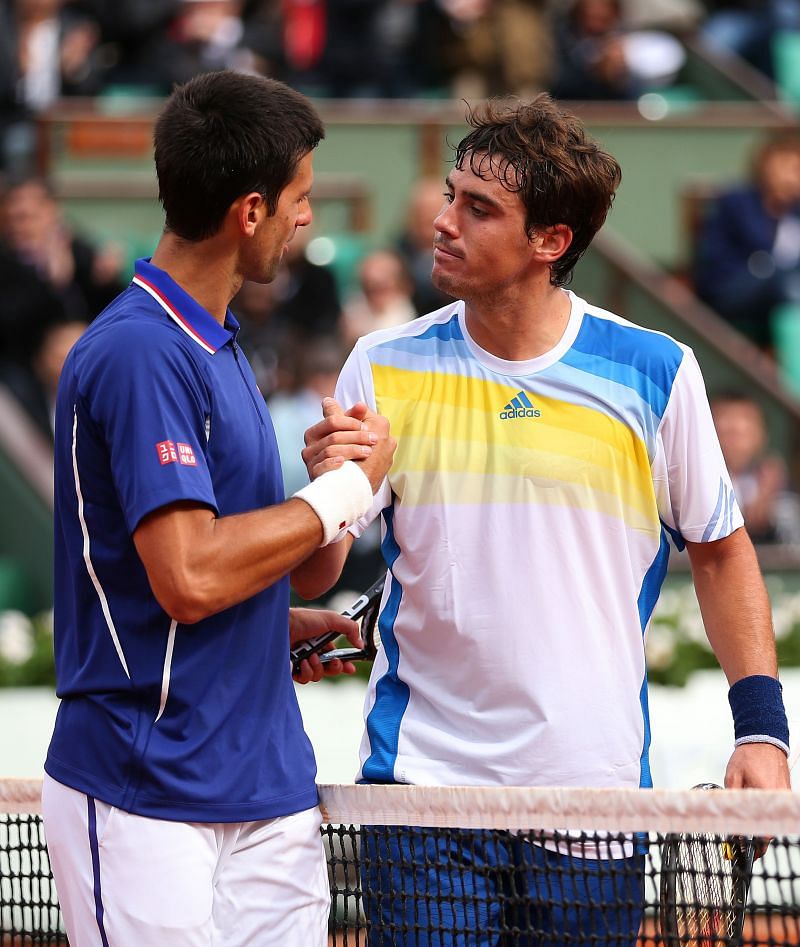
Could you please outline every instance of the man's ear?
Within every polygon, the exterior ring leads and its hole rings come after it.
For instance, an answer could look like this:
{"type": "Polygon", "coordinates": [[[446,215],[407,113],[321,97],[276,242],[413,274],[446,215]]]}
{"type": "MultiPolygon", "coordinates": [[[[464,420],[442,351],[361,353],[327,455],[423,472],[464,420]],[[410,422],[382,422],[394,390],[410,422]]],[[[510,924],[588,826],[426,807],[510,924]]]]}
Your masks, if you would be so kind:
{"type": "Polygon", "coordinates": [[[266,201],[258,192],[251,192],[237,199],[231,207],[230,212],[233,216],[236,225],[241,234],[245,236],[253,236],[259,223],[267,213],[266,201]]]}
{"type": "Polygon", "coordinates": [[[531,244],[538,260],[543,263],[553,264],[568,250],[572,242],[573,236],[572,228],[565,224],[555,224],[555,225],[535,231],[531,238],[531,244]]]}

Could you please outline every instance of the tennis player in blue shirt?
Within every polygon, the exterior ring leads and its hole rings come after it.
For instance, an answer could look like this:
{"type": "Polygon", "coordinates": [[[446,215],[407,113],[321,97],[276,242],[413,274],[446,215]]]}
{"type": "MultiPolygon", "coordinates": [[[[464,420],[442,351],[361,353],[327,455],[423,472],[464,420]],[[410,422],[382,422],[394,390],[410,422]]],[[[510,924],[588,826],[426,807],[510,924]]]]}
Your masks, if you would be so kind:
{"type": "MultiPolygon", "coordinates": [[[[308,486],[284,503],[279,456],[269,415],[237,340],[238,325],[227,306],[245,279],[269,283],[296,230],[311,222],[312,154],[325,129],[307,99],[277,81],[224,72],[204,75],[175,90],[155,125],[155,162],[167,226],[151,260],[138,261],[131,285],[97,318],[67,358],[58,395],[55,454],[55,654],[61,703],[45,766],[43,806],[50,855],[71,947],[326,945],[329,892],[320,835],[313,751],[303,729],[290,671],[289,645],[333,627],[358,642],[357,625],[330,612],[289,608],[288,572],[367,511],[395,449],[385,419],[375,414],[352,419],[345,449],[308,486]]],[[[318,680],[323,672],[316,656],[303,666],[298,681],[318,680]]]]}

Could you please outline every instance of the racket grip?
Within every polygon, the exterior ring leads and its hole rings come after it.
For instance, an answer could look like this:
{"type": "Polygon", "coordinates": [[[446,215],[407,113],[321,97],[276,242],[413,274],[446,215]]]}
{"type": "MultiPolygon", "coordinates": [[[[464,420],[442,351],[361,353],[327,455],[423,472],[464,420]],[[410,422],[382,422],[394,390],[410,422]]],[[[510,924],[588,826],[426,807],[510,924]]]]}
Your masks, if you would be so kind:
{"type": "Polygon", "coordinates": [[[347,661],[366,660],[370,657],[364,649],[350,648],[340,648],[325,652],[320,655],[320,662],[325,665],[336,659],[347,661]]]}
{"type": "Polygon", "coordinates": [[[307,640],[302,642],[290,651],[293,673],[298,673],[301,662],[316,653],[318,653],[329,644],[337,639],[341,635],[337,632],[328,632],[324,634],[307,640]]]}

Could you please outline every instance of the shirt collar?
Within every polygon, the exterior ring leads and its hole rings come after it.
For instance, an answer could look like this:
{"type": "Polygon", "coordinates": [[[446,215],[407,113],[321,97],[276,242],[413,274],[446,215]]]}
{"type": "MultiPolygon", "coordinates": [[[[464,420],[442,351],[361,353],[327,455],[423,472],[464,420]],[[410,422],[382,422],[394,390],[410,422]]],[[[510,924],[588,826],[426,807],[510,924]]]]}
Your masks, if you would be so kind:
{"type": "Polygon", "coordinates": [[[239,324],[231,312],[227,310],[224,328],[207,310],[201,306],[164,271],[152,264],[149,259],[136,260],[135,273],[132,282],[150,295],[164,310],[171,319],[195,342],[210,354],[214,354],[232,338],[239,329],[239,324]]]}

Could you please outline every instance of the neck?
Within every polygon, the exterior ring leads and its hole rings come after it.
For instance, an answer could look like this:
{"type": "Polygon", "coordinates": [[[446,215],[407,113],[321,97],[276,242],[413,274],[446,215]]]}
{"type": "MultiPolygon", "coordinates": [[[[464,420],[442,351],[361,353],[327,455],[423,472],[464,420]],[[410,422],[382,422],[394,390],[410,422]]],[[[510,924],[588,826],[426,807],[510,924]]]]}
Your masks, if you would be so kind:
{"type": "Polygon", "coordinates": [[[229,303],[240,289],[242,281],[229,249],[223,246],[223,241],[213,237],[195,243],[165,231],[152,257],[152,264],[163,270],[223,326],[229,303]]]}
{"type": "Polygon", "coordinates": [[[474,341],[487,352],[508,361],[526,361],[545,354],[555,347],[562,337],[569,321],[571,305],[567,293],[549,283],[545,286],[527,293],[525,299],[487,300],[471,300],[466,302],[465,313],[467,328],[474,341]]]}

